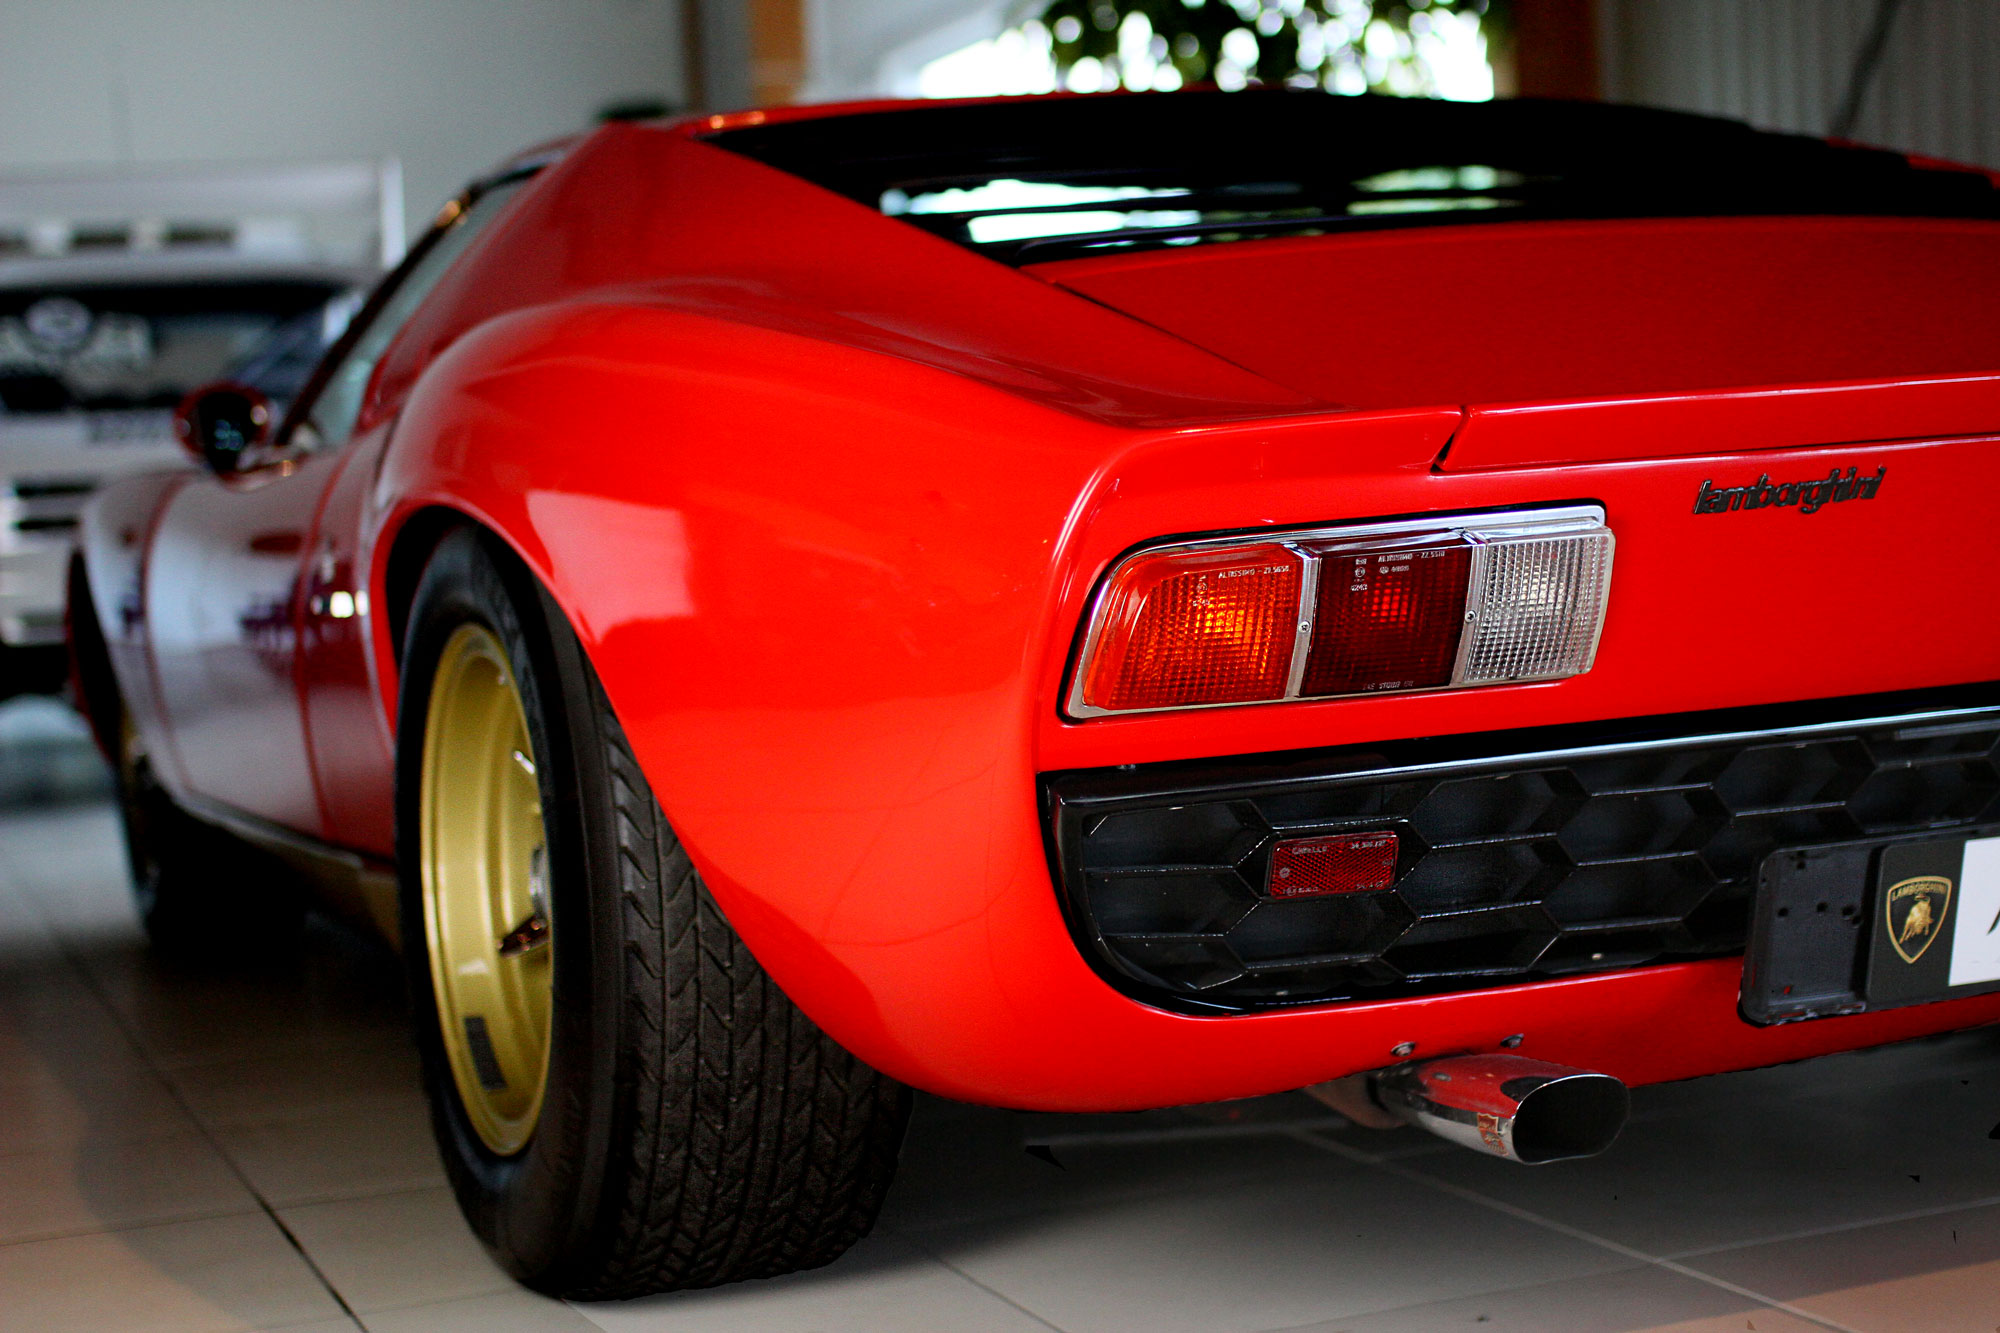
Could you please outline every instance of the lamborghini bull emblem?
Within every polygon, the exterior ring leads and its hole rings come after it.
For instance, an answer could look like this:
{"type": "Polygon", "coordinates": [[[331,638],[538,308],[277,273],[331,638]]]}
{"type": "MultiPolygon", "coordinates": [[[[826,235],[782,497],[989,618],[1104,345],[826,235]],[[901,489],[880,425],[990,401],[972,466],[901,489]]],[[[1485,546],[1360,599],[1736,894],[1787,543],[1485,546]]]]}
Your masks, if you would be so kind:
{"type": "Polygon", "coordinates": [[[1953,881],[1942,876],[1920,876],[1902,880],[1890,887],[1885,895],[1885,916],[1891,944],[1906,963],[1914,964],[1939,936],[1950,902],[1953,881]]]}

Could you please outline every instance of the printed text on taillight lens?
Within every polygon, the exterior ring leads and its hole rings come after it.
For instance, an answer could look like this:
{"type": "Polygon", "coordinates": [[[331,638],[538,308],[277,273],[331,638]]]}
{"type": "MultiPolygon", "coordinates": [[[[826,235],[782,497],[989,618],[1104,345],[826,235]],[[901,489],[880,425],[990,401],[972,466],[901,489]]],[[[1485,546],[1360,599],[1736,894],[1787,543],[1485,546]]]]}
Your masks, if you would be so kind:
{"type": "Polygon", "coordinates": [[[1296,553],[1274,544],[1212,552],[1144,557],[1126,566],[1105,601],[1096,651],[1085,665],[1084,697],[1094,707],[1115,711],[1274,698],[1284,693],[1296,630],[1303,561],[1296,553]]]}
{"type": "Polygon", "coordinates": [[[1463,542],[1427,549],[1327,554],[1322,560],[1317,611],[1302,691],[1305,695],[1333,695],[1439,686],[1450,683],[1462,630],[1472,547],[1463,542]]]}

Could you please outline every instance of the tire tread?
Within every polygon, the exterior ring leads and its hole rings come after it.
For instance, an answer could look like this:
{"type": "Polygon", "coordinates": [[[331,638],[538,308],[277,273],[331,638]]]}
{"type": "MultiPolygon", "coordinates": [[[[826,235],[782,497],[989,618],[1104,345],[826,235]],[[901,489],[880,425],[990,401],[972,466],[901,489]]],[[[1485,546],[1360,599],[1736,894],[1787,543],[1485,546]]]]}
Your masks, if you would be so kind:
{"type": "Polygon", "coordinates": [[[870,1230],[887,1191],[908,1114],[909,1092],[839,1047],[793,1005],[751,956],[698,876],[653,796],[601,687],[593,676],[590,690],[615,813],[625,950],[619,1103],[612,1143],[625,1145],[607,1171],[594,1271],[564,1291],[575,1299],[610,1299],[771,1276],[822,1266],[838,1257],[870,1230]]]}

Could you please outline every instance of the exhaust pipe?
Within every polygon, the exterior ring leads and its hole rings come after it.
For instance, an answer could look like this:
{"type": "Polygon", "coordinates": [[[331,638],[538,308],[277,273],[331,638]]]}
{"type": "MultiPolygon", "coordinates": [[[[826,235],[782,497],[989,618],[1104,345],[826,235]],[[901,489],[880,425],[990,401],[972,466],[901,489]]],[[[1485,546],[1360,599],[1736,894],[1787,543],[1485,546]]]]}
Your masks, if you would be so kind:
{"type": "Polygon", "coordinates": [[[1442,1058],[1401,1066],[1369,1075],[1369,1089],[1376,1103],[1396,1117],[1460,1145],[1529,1165],[1594,1155],[1611,1146],[1630,1112],[1627,1086],[1614,1077],[1506,1054],[1477,1054],[1442,1058]]]}

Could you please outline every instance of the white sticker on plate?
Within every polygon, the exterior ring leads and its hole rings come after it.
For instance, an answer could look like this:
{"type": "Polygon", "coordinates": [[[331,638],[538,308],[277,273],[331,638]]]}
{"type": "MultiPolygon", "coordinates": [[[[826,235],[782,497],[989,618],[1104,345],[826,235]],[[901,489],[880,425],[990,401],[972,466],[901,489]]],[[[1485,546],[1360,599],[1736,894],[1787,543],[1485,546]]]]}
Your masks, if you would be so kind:
{"type": "Polygon", "coordinates": [[[1969,840],[1965,845],[1958,889],[1959,894],[1948,985],[1957,986],[2000,981],[2000,837],[1969,840]]]}

